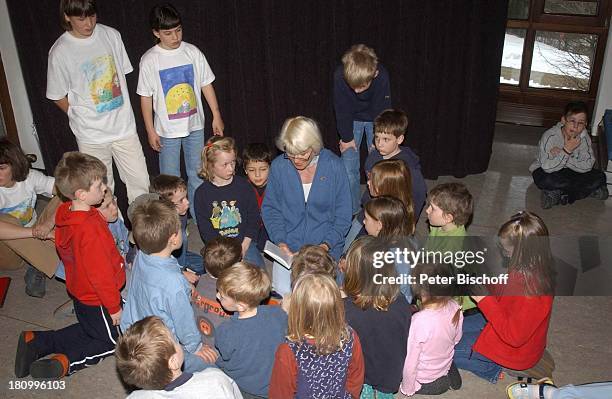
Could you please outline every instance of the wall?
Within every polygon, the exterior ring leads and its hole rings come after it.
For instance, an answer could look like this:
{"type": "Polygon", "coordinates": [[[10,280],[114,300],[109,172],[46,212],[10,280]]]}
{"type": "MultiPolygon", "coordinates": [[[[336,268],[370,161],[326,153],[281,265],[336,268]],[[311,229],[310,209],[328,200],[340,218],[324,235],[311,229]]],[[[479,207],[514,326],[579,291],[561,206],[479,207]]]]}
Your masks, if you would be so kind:
{"type": "Polygon", "coordinates": [[[596,126],[600,121],[606,109],[612,109],[612,27],[609,31],[604,58],[601,75],[599,83],[598,94],[595,106],[595,110],[594,117],[592,121],[593,130],[596,131],[596,126]]]}
{"type": "MultiPolygon", "coordinates": [[[[6,0],[0,0],[0,48],[11,99],[16,124],[22,149],[27,153],[37,154],[38,160],[33,166],[36,168],[44,169],[44,164],[40,149],[38,137],[34,123],[31,109],[18,56],[7,7],[6,0]]],[[[44,98],[40,101],[46,101],[44,98]]]]}

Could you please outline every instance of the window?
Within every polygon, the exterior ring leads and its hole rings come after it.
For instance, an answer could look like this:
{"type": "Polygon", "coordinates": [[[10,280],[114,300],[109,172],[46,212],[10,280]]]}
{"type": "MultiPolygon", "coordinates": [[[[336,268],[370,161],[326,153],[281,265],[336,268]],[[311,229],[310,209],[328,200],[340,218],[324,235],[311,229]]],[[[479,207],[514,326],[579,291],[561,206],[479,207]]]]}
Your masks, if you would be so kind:
{"type": "Polygon", "coordinates": [[[558,119],[557,108],[563,108],[565,103],[573,99],[582,99],[592,108],[595,101],[607,37],[611,0],[508,0],[508,16],[500,75],[500,93],[498,109],[498,120],[536,125],[548,125],[547,120],[552,118],[544,114],[555,114],[554,119],[558,119]],[[532,119],[517,121],[515,116],[532,112],[532,119]]]}

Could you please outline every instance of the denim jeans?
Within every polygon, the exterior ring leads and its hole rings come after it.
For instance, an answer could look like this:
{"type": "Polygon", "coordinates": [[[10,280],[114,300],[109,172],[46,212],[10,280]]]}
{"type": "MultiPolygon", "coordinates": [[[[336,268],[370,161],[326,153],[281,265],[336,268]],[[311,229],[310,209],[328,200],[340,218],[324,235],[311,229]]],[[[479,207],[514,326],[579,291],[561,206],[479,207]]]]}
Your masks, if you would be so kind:
{"type": "Polygon", "coordinates": [[[189,353],[183,349],[184,351],[184,358],[183,371],[191,373],[198,372],[208,368],[217,368],[216,364],[211,364],[206,362],[201,358],[195,354],[189,353]]]}
{"type": "Polygon", "coordinates": [[[355,143],[357,149],[348,149],[341,154],[342,159],[348,175],[351,194],[353,216],[357,213],[360,207],[361,190],[360,183],[360,157],[359,153],[364,131],[365,131],[368,149],[368,153],[372,151],[374,135],[373,126],[373,122],[353,121],[353,132],[355,143]]]}
{"type": "Polygon", "coordinates": [[[198,177],[198,171],[201,166],[201,154],[204,144],[204,130],[192,131],[187,137],[173,138],[168,138],[160,137],[162,148],[159,157],[159,163],[160,173],[177,176],[181,176],[180,167],[180,155],[182,146],[184,154],[186,172],[188,179],[187,183],[188,187],[188,199],[190,203],[190,211],[192,218],[196,221],[194,205],[194,194],[196,189],[202,184],[202,180],[198,177]]]}
{"type": "Polygon", "coordinates": [[[461,341],[455,347],[454,361],[457,368],[467,370],[484,379],[492,383],[496,383],[502,368],[496,363],[477,352],[473,351],[472,347],[486,324],[487,323],[482,314],[479,313],[464,317],[461,341]]]}
{"type": "Polygon", "coordinates": [[[252,264],[256,266],[262,270],[265,266],[263,257],[257,247],[257,243],[252,240],[243,258],[243,260],[252,264]]]}
{"type": "Polygon", "coordinates": [[[363,223],[360,221],[358,215],[353,218],[352,224],[348,233],[345,239],[345,242],[343,250],[343,254],[346,254],[352,243],[357,237],[363,227],[363,223]]]}

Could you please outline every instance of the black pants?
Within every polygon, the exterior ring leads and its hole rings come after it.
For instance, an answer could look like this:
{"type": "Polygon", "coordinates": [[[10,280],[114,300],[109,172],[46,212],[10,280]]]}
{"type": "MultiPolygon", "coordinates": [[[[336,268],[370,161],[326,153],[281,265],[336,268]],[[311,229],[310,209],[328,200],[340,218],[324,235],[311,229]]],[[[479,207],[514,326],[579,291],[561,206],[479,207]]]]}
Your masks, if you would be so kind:
{"type": "Polygon", "coordinates": [[[111,317],[103,306],[88,306],[73,298],[75,312],[78,322],[62,329],[53,331],[36,331],[33,343],[41,358],[50,354],[63,354],[67,356],[70,363],[68,373],[72,373],[87,366],[96,364],[105,357],[113,354],[119,334],[118,326],[113,326],[111,317]]]}
{"type": "Polygon", "coordinates": [[[422,395],[440,395],[446,392],[451,388],[454,390],[459,390],[462,384],[462,380],[454,361],[451,366],[447,375],[441,377],[430,383],[422,384],[420,389],[415,393],[422,395]]]}
{"type": "Polygon", "coordinates": [[[568,195],[568,202],[573,202],[587,197],[600,187],[606,184],[606,178],[604,173],[600,170],[593,169],[589,172],[581,173],[572,170],[568,168],[564,168],[556,172],[548,173],[544,172],[542,168],[537,168],[532,174],[536,186],[542,190],[561,190],[564,194],[568,195]]]}

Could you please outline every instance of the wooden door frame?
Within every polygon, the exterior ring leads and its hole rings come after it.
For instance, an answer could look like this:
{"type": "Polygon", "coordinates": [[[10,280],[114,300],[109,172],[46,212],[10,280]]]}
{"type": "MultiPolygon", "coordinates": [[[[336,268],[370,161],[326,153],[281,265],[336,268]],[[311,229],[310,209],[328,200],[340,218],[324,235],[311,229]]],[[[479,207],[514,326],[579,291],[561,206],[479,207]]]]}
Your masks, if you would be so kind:
{"type": "Polygon", "coordinates": [[[11,100],[5,72],[2,60],[2,55],[0,52],[0,107],[1,107],[4,124],[7,132],[8,139],[15,144],[19,146],[19,138],[11,100]]]}

